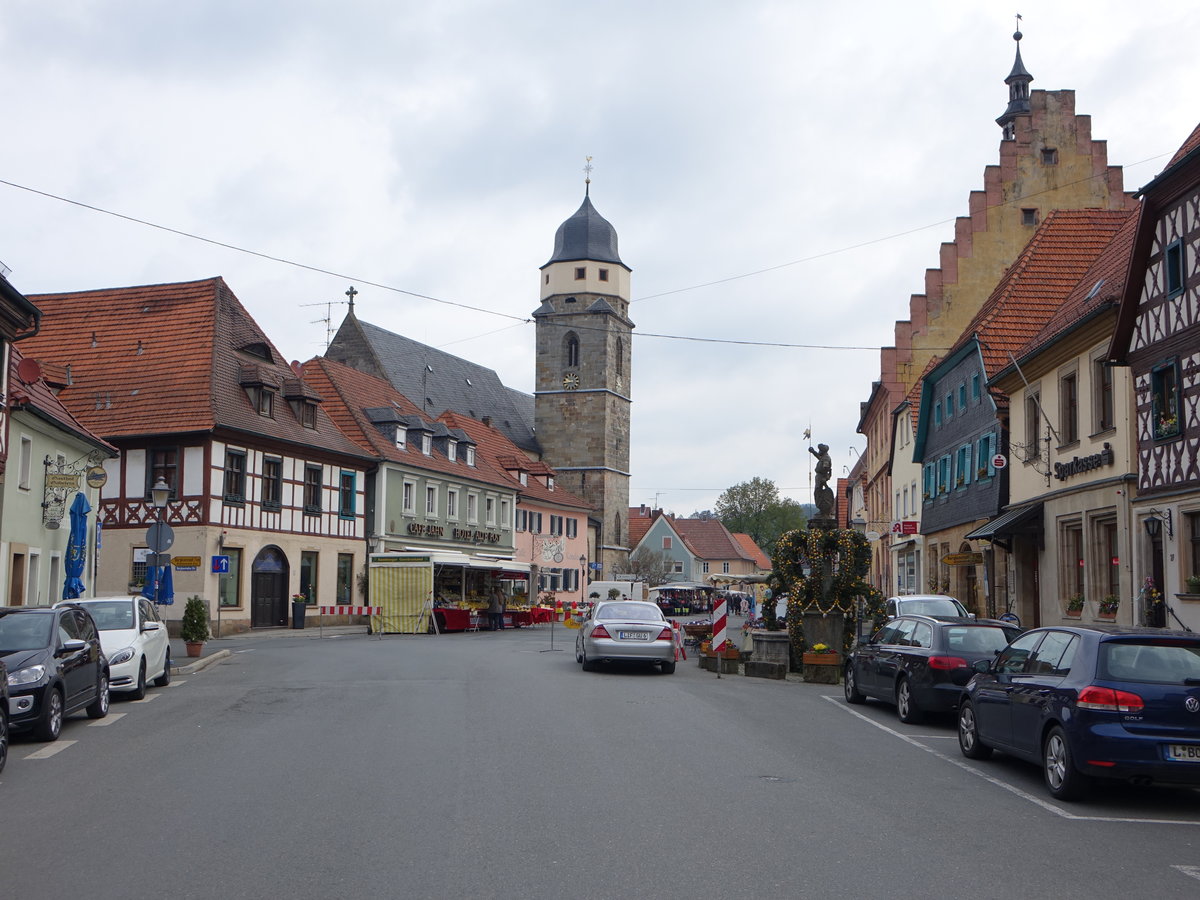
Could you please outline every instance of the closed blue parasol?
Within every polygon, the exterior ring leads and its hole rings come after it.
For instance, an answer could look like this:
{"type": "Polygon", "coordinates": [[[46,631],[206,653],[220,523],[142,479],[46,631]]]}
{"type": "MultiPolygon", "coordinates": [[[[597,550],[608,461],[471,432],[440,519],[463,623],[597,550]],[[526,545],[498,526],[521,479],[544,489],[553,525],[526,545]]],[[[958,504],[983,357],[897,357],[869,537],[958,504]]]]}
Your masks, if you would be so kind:
{"type": "Polygon", "coordinates": [[[160,605],[172,605],[174,601],[173,580],[170,563],[164,566],[147,565],[145,581],[141,594],[148,599],[160,605]]]}
{"type": "Polygon", "coordinates": [[[92,510],[83,492],[77,492],[69,511],[70,525],[66,554],[65,567],[66,576],[62,594],[63,600],[78,599],[84,592],[85,586],[81,578],[85,568],[87,536],[87,514],[92,510]]]}

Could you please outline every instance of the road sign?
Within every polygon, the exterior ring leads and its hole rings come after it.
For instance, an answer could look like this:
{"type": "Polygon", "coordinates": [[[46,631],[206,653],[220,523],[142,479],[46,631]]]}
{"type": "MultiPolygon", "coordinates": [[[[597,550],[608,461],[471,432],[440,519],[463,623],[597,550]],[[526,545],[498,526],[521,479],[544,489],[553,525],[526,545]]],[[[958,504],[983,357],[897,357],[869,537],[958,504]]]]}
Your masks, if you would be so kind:
{"type": "Polygon", "coordinates": [[[153,552],[163,553],[172,546],[174,539],[173,530],[166,522],[156,522],[149,527],[146,534],[147,545],[153,552]]]}
{"type": "Polygon", "coordinates": [[[145,559],[146,565],[150,567],[163,567],[171,564],[171,555],[168,553],[157,553],[151,552],[146,554],[145,559]]]}
{"type": "Polygon", "coordinates": [[[1000,470],[1006,467],[1007,461],[1006,457],[1002,454],[997,453],[991,458],[991,462],[994,469],[1000,470]]]}
{"type": "Polygon", "coordinates": [[[173,563],[176,569],[187,568],[195,569],[199,567],[202,559],[198,556],[175,556],[173,563]]]}
{"type": "Polygon", "coordinates": [[[230,558],[228,555],[214,555],[211,559],[211,572],[217,574],[229,574],[230,558]]]}

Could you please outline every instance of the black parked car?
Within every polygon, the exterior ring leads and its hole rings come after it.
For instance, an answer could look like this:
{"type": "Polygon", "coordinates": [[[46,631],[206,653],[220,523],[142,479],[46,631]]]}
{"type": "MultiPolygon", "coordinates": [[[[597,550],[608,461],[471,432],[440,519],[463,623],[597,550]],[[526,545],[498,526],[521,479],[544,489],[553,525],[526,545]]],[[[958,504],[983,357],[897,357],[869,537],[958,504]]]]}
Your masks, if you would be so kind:
{"type": "Polygon", "coordinates": [[[102,652],[98,632],[90,614],[78,607],[49,608],[27,607],[0,608],[0,659],[7,667],[9,726],[14,733],[31,729],[38,740],[53,741],[59,737],[64,717],[83,708],[92,719],[107,716],[109,704],[109,665],[102,652]]]}
{"type": "Polygon", "coordinates": [[[1048,792],[1064,801],[1082,796],[1093,779],[1120,779],[1136,784],[1162,783],[1200,785],[1200,633],[1123,626],[1048,626],[1025,632],[990,664],[980,663],[965,691],[958,715],[959,747],[967,758],[986,759],[994,748],[1041,765],[1048,792]]]}
{"type": "Polygon", "coordinates": [[[7,683],[7,671],[4,663],[0,660],[0,773],[4,768],[7,760],[9,739],[8,716],[8,703],[9,697],[7,683]]]}
{"type": "Polygon", "coordinates": [[[850,703],[861,703],[868,697],[895,704],[900,721],[907,723],[919,722],[925,712],[948,712],[956,709],[964,687],[974,673],[971,667],[977,660],[990,660],[1020,633],[1019,629],[1000,621],[974,618],[903,615],[882,625],[867,643],[857,645],[849,654],[844,669],[845,700],[850,703]]]}

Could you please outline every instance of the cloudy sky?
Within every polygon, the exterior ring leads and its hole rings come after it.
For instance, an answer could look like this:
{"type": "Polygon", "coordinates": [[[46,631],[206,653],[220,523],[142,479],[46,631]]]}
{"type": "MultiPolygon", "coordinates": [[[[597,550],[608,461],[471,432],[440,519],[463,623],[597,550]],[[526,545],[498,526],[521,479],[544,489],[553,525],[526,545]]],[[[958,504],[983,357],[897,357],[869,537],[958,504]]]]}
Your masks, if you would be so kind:
{"type": "Polygon", "coordinates": [[[223,277],[287,357],[304,360],[324,351],[327,316],[340,323],[351,283],[360,318],[494,368],[511,387],[533,391],[531,312],[538,306],[538,268],[550,257],[555,229],[581,203],[585,157],[593,156],[592,201],[619,231],[621,256],[633,270],[633,503],[655,503],[681,514],[711,507],[722,489],[755,476],[771,478],[790,498],[810,500],[811,466],[803,431],[828,444],[839,476],[865,442],[853,431],[879,361],[878,349],[906,308],[998,150],[1016,11],[1023,14],[1022,54],[1037,89],[1071,89],[1132,190],[1152,179],[1198,121],[1200,7],[1176,0],[1027,2],[1010,9],[994,2],[763,2],[759,0],[574,3],[525,0],[190,0],[5,0],[0,8],[0,77],[5,87],[0,164],[0,259],[25,294],[223,277]]]}

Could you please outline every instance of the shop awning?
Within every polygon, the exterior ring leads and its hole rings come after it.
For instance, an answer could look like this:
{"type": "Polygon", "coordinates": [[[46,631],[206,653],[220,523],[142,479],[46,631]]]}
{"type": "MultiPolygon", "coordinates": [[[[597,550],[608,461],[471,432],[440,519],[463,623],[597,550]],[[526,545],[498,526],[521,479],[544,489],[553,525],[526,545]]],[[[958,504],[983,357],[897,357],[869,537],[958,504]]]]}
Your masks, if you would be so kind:
{"type": "Polygon", "coordinates": [[[983,526],[972,531],[964,537],[968,540],[990,540],[994,537],[1018,533],[1027,533],[1039,530],[1041,525],[1043,504],[1041,501],[1011,509],[994,518],[983,526]]]}

